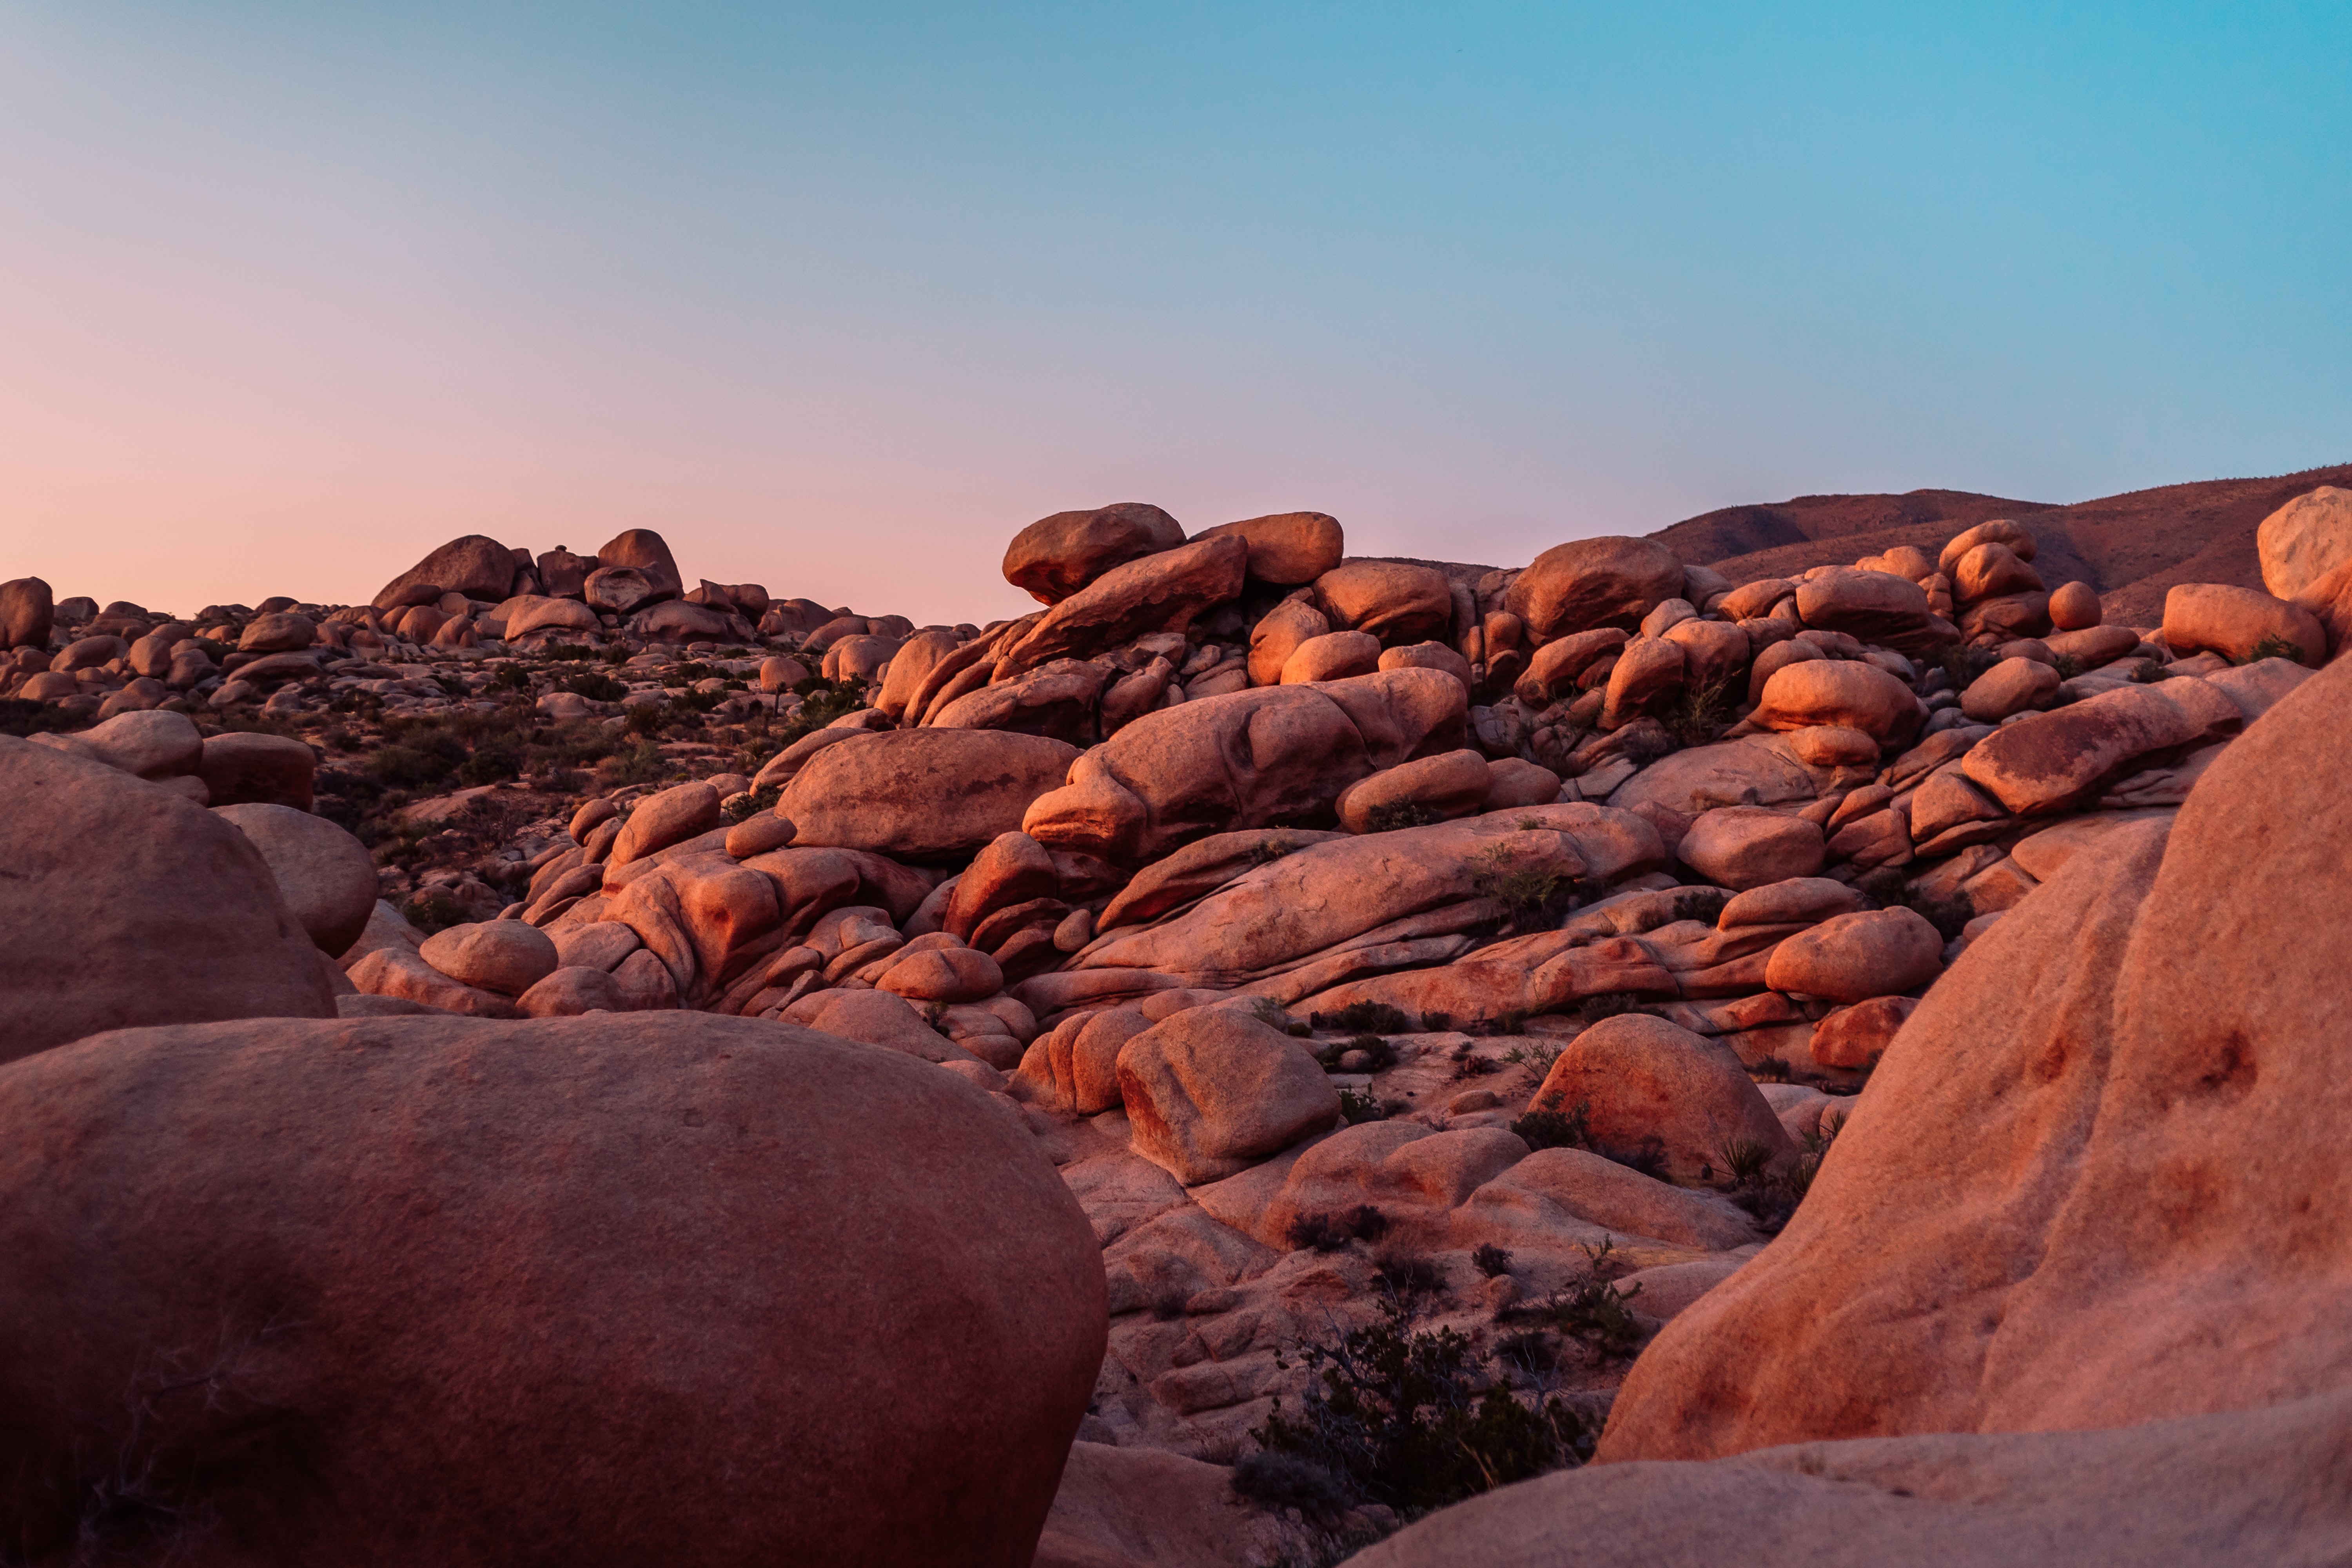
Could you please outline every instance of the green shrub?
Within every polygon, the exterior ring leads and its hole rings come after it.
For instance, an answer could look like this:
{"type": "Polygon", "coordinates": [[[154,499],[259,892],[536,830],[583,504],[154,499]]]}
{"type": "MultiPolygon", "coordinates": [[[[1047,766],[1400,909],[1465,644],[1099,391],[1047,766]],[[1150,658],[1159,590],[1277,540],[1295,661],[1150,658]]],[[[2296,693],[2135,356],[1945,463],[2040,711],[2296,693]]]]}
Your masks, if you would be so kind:
{"type": "Polygon", "coordinates": [[[781,797],[782,786],[771,783],[748,792],[740,798],[728,803],[723,809],[730,819],[740,822],[772,810],[781,797]]]}
{"type": "Polygon", "coordinates": [[[403,916],[413,926],[429,935],[454,926],[470,922],[471,916],[446,894],[434,890],[421,894],[411,900],[402,910],[403,916]]]}
{"type": "Polygon", "coordinates": [[[626,685],[605,672],[590,669],[569,676],[562,683],[562,689],[598,701],[619,701],[628,693],[626,685]]]}
{"type": "Polygon", "coordinates": [[[1377,834],[1435,824],[1444,820],[1443,815],[1434,809],[1412,801],[1400,801],[1373,805],[1367,815],[1367,832],[1377,834]]]}
{"type": "Polygon", "coordinates": [[[1343,1087],[1339,1093],[1339,1109],[1347,1124],[1355,1125],[1386,1119],[1386,1112],[1376,1098],[1370,1094],[1360,1095],[1343,1087]]]}
{"type": "Polygon", "coordinates": [[[626,710],[625,728],[631,733],[642,737],[649,736],[663,728],[668,721],[661,704],[651,702],[632,705],[626,710]]]}
{"type": "Polygon", "coordinates": [[[1727,677],[1698,686],[1685,688],[1664,721],[1669,732],[1685,746],[1698,746],[1711,742],[1718,731],[1731,721],[1735,700],[1731,694],[1732,681],[1727,677]]]}
{"type": "Polygon", "coordinates": [[[608,784],[618,786],[654,782],[666,776],[670,769],[657,746],[649,740],[640,739],[625,750],[615,751],[600,764],[599,773],[608,784]]]}
{"type": "Polygon", "coordinates": [[[1296,1352],[1315,1376],[1293,1412],[1278,1395],[1265,1425],[1251,1434],[1265,1451],[1296,1458],[1332,1479],[1349,1501],[1380,1503],[1409,1515],[1442,1507],[1494,1488],[1581,1461],[1591,1443],[1581,1420],[1557,1397],[1524,1403],[1480,1361],[1469,1341],[1456,1330],[1415,1331],[1405,1304],[1392,1299],[1382,1321],[1296,1352]]]}
{"type": "Polygon", "coordinates": [[[1360,1000],[1328,1014],[1316,1013],[1310,1015],[1310,1022],[1315,1029],[1360,1033],[1376,1032],[1385,1034],[1409,1032],[1409,1021],[1402,1010],[1391,1005],[1360,1000]]]}
{"type": "Polygon", "coordinates": [[[2251,664],[2275,658],[2300,664],[2304,658],[2304,651],[2300,645],[2273,633],[2265,633],[2241,664],[2251,664]]]}
{"type": "Polygon", "coordinates": [[[1556,1092],[1510,1123],[1508,1131],[1527,1143],[1530,1149],[1564,1148],[1590,1149],[1591,1143],[1589,1129],[1590,1101],[1580,1102],[1569,1111],[1559,1109],[1560,1096],[1556,1092]]]}
{"type": "Polygon", "coordinates": [[[456,771],[458,782],[469,787],[484,785],[519,777],[522,771],[522,754],[517,747],[504,743],[494,743],[477,748],[456,771]]]}
{"type": "Polygon", "coordinates": [[[1639,998],[1631,993],[1610,993],[1586,997],[1580,1003],[1578,1011],[1580,1021],[1589,1026],[1616,1016],[1639,1010],[1639,998]]]}
{"type": "Polygon", "coordinates": [[[1451,1014],[1441,1011],[1425,1011],[1421,1014],[1421,1023],[1424,1032],[1437,1033],[1449,1032],[1453,1027],[1453,1019],[1451,1014]]]}
{"type": "Polygon", "coordinates": [[[1614,1284],[1594,1277],[1559,1295],[1554,1306],[1555,1320],[1562,1334],[1584,1343],[1604,1359],[1623,1359],[1631,1356],[1639,1345],[1643,1331],[1631,1312],[1630,1302],[1641,1293],[1642,1286],[1637,1282],[1631,1290],[1621,1292],[1614,1284]]]}

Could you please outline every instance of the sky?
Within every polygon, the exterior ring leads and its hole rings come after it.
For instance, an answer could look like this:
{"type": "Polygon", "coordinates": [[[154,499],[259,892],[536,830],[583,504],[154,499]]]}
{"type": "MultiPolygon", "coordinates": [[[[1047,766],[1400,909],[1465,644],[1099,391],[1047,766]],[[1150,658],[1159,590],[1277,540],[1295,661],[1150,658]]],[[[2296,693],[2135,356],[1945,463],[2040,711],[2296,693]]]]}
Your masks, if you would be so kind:
{"type": "Polygon", "coordinates": [[[2047,501],[2352,460],[2352,5],[1023,5],[178,4],[0,0],[0,574],[184,613],[208,602],[361,601],[440,542],[464,532],[585,552],[630,526],[662,531],[687,574],[918,620],[984,620],[1030,607],[998,572],[1010,536],[1049,511],[1148,500],[1192,528],[1288,509],[1338,515],[1354,552],[1516,564],[1563,539],[1652,531],[1715,507],[1812,493],[1953,488],[2047,501]]]}

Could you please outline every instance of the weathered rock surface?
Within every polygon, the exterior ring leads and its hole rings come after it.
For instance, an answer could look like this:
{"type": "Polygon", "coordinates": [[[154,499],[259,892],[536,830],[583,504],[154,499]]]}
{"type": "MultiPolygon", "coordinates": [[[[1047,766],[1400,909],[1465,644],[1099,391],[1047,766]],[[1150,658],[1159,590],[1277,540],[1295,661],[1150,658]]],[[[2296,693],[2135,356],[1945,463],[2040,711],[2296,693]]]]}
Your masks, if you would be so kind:
{"type": "Polygon", "coordinates": [[[1311,686],[1261,688],[1189,703],[1138,720],[1070,766],[1067,785],[1042,795],[1016,826],[1045,845],[1129,864],[1152,859],[1209,832],[1293,823],[1326,824],[1339,794],[1363,776],[1416,757],[1459,748],[1468,704],[1461,683],[1433,669],[1400,669],[1311,686]]]}
{"type": "Polygon", "coordinates": [[[1184,630],[1201,611],[1237,596],[1243,586],[1247,549],[1238,538],[1218,538],[1183,544],[1114,566],[1076,592],[1058,601],[1001,650],[995,674],[1000,679],[1060,658],[1083,658],[1126,643],[1145,633],[1184,630]]]}
{"type": "Polygon", "coordinates": [[[1133,1128],[1135,1150],[1189,1185],[1232,1175],[1339,1121],[1338,1094],[1320,1067],[1292,1039],[1242,1011],[1227,1007],[1199,1007],[1181,1012],[1124,1042],[1117,1058],[1118,1083],[1133,1128]]]}
{"type": "Polygon", "coordinates": [[[777,811],[798,826],[797,846],[839,846],[917,860],[972,852],[1003,833],[1022,829],[1024,814],[1059,785],[1079,754],[1076,747],[1050,738],[1008,731],[926,729],[859,735],[817,752],[793,777],[779,800],[777,811]]]}
{"type": "Polygon", "coordinates": [[[332,1017],[333,1005],[312,941],[285,903],[261,852],[229,822],[177,795],[100,763],[0,736],[0,995],[6,997],[0,1060],[14,1059],[105,1030],[151,1024],[251,1017],[332,1017]]]}
{"type": "Polygon", "coordinates": [[[1635,1369],[1614,1409],[1604,1452],[1616,1458],[1719,1455],[1799,1438],[1911,1432],[2095,1427],[2267,1405],[2352,1387],[2352,1332],[2344,1252],[2320,1240],[2347,1224],[2352,1198],[2325,1155],[2347,1110],[2336,983],[2352,959],[2335,906],[2352,807],[2329,782],[2352,763],[2352,732],[2336,720],[2352,689],[2352,669],[2338,666],[2302,684],[2214,763],[2172,826],[2137,824],[2079,857],[1975,942],[1896,1037],[1796,1219],[1765,1254],[1669,1327],[1635,1369]]]}
{"type": "Polygon", "coordinates": [[[2160,1422],[2115,1431],[1931,1435],[1778,1446],[1706,1464],[1600,1464],[1511,1486],[1439,1512],[1349,1561],[1361,1568],[1611,1568],[1743,1561],[1766,1568],[1874,1568],[1895,1562],[1938,1568],[2093,1561],[2123,1568],[2199,1568],[2210,1563],[2317,1563],[2333,1560],[2352,1531],[2352,1401],[2335,1394],[2261,1410],[2160,1422]]]}
{"type": "Polygon", "coordinates": [[[1633,629],[1657,605],[1680,594],[1684,576],[1683,563],[1664,546],[1645,539],[1604,537],[1570,542],[1543,552],[1511,583],[1505,606],[1520,618],[1538,643],[1604,626],[1633,629]]]}
{"type": "Polygon", "coordinates": [[[1015,535],[1003,557],[1003,573],[1007,581],[1027,592],[1040,603],[1050,606],[1073,595],[1113,568],[1142,556],[1170,550],[1187,542],[1181,526],[1163,510],[1145,503],[1122,502],[1094,510],[1055,513],[1031,524],[1015,535]]]}
{"type": "Polygon", "coordinates": [[[209,1520],[247,1562],[674,1562],[684,1540],[715,1561],[1027,1563],[1094,1384],[1105,1340],[1103,1270],[1086,1218],[1027,1135],[973,1089],[930,1066],[768,1023],[598,1016],[501,1024],[443,1018],[219,1025],[119,1033],[0,1070],[0,1396],[12,1415],[0,1446],[0,1505],[16,1543],[40,1556],[70,1550],[104,1476],[146,1476],[145,1506],[209,1520]]]}
{"type": "Polygon", "coordinates": [[[410,590],[429,585],[443,593],[452,592],[494,603],[509,597],[518,566],[511,550],[483,535],[466,535],[436,548],[415,565],[393,579],[373,597],[373,605],[381,610],[415,600],[405,597],[410,590]]]}
{"type": "Polygon", "coordinates": [[[216,807],[214,814],[229,821],[252,842],[268,866],[286,906],[321,952],[338,958],[352,947],[366,926],[376,904],[377,872],[367,848],[342,827],[310,814],[273,804],[243,804],[216,807]]]}
{"type": "Polygon", "coordinates": [[[2323,485],[2286,503],[2263,520],[2257,528],[2256,540],[2264,588],[2278,599],[2292,600],[2335,570],[2352,563],[2352,489],[2323,485]]]}
{"type": "Polygon", "coordinates": [[[1290,587],[1309,584],[1339,565],[1344,554],[1344,533],[1337,520],[1321,512],[1303,511],[1274,514],[1213,526],[1192,536],[1196,540],[1232,535],[1242,539],[1247,549],[1248,576],[1266,584],[1290,587]]]}

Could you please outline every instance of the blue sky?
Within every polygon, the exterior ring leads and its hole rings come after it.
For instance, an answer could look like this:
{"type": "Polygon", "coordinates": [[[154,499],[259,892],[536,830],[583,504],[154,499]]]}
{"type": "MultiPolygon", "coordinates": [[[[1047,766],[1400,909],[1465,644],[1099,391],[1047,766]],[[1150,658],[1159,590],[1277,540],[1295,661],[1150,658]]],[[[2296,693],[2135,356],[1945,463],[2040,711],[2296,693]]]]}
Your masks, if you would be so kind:
{"type": "Polygon", "coordinates": [[[1005,540],[1045,511],[1138,498],[1197,525],[1307,507],[1339,514],[1356,550],[1513,563],[1565,537],[1649,531],[1710,507],[1808,492],[1952,487],[2045,500],[2352,459],[2352,6],[1023,6],[0,5],[0,569],[164,607],[274,593],[355,599],[455,531],[587,550],[625,526],[661,528],[689,573],[922,618],[987,618],[1024,604],[995,571],[1005,540]]]}

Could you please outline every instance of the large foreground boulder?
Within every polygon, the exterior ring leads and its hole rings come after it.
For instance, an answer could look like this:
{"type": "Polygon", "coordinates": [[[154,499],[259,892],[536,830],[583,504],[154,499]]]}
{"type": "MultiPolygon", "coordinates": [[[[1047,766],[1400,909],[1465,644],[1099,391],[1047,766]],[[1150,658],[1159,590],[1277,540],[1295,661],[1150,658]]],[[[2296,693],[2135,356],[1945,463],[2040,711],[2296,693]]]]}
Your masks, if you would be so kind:
{"type": "Polygon", "coordinates": [[[1510,1486],[1442,1511],[1349,1561],[1357,1568],[1644,1568],[1739,1563],[1753,1568],[2012,1568],[2018,1564],[2099,1563],[2107,1568],[2171,1568],[2338,1562],[2352,1532],[2352,1399],[2332,1394],[2266,1410],[2161,1422],[2115,1431],[1916,1436],[1784,1446],[1707,1464],[1645,1463],[1594,1466],[1510,1486]]]}
{"type": "Polygon", "coordinates": [[[2352,763],[2352,667],[2338,665],[2302,683],[2213,762],[2169,828],[2154,819],[2116,830],[2058,871],[1970,946],[1896,1035],[1793,1221],[1765,1252],[1667,1327],[1635,1366],[1614,1406],[1601,1452],[1611,1458],[1708,1458],[1792,1440],[1922,1432],[2086,1428],[2264,1405],[2352,1385],[2352,1197],[2340,1132],[2352,1115],[2352,1029],[2340,1001],[2352,957],[2344,844],[2352,841],[2352,799],[2339,786],[2352,763]]]}
{"type": "Polygon", "coordinates": [[[100,1032],[139,1025],[268,1016],[331,1018],[334,1004],[310,937],[285,902],[262,855],[236,826],[177,794],[98,762],[0,736],[0,1062],[100,1032]]]}
{"type": "Polygon", "coordinates": [[[1027,1564],[1105,1349],[1104,1271],[1085,1215],[1018,1122],[956,1077],[922,1062],[776,1024],[676,1014],[488,1023],[443,1017],[205,1026],[117,1033],[0,1069],[0,1506],[12,1552],[62,1563],[90,1532],[164,1523],[140,1560],[299,1564],[770,1563],[1027,1564]]]}
{"type": "Polygon", "coordinates": [[[970,855],[1003,833],[1018,830],[1030,805],[1061,783],[1079,752],[1059,740],[1012,731],[932,728],[863,734],[817,752],[795,774],[778,803],[777,813],[797,825],[796,847],[830,846],[868,850],[907,860],[970,855]]]}

